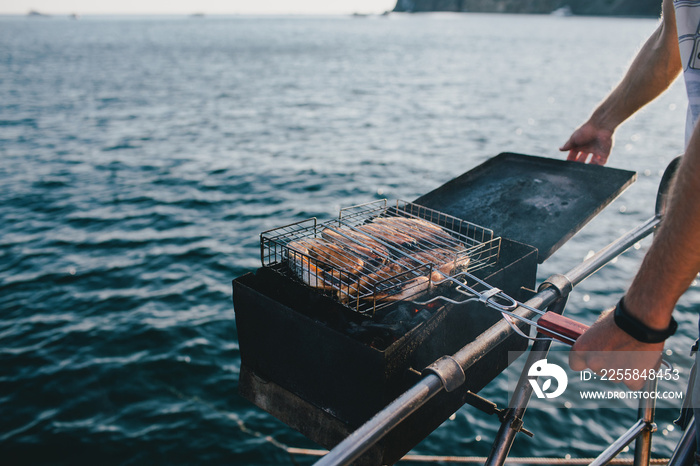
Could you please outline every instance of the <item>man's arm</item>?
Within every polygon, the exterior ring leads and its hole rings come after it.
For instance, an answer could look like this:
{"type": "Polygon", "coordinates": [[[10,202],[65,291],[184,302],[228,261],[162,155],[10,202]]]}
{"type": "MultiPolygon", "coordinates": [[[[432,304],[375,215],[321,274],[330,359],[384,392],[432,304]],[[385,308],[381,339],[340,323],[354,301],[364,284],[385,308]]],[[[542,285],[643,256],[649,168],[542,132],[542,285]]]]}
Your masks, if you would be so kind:
{"type": "Polygon", "coordinates": [[[560,150],[569,151],[568,160],[584,162],[592,155],[590,162],[601,165],[606,163],[613,145],[613,136],[617,127],[636,112],[661,94],[673,83],[682,69],[677,36],[674,7],[672,0],[663,0],[662,11],[662,19],[660,25],[644,44],[633,61],[623,79],[595,110],[586,123],[576,130],[560,150]]]}
{"type": "MultiPolygon", "coordinates": [[[[700,270],[700,124],[696,124],[685,154],[682,159],[674,182],[668,207],[657,233],[625,297],[625,304],[628,313],[652,329],[661,330],[668,328],[673,310],[678,299],[690,285],[700,270]]],[[[624,368],[644,370],[654,367],[659,363],[659,355],[664,343],[644,344],[634,339],[615,325],[612,314],[608,311],[578,339],[570,354],[570,367],[576,371],[588,367],[595,371],[605,368],[624,368]]],[[[631,383],[631,388],[639,388],[643,381],[637,384],[631,383]]]]}

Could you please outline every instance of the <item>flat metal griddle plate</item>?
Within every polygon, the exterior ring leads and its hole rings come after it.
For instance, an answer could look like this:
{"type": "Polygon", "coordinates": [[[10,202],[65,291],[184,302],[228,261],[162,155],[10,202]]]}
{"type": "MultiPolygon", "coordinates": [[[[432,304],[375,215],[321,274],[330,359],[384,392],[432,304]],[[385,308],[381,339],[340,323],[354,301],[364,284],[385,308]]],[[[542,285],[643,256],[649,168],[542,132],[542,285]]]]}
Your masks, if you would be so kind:
{"type": "Polygon", "coordinates": [[[538,251],[538,262],[542,263],[636,180],[636,172],[574,162],[512,153],[502,153],[436,189],[420,197],[414,202],[492,229],[497,236],[501,236],[536,247],[538,251]]]}

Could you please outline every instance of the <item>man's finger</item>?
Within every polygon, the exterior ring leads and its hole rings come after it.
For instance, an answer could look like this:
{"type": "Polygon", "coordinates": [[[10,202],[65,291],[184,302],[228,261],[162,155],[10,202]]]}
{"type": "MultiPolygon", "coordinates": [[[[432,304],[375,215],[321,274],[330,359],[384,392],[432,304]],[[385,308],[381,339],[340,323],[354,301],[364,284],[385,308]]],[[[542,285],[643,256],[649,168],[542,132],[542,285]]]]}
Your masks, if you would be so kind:
{"type": "Polygon", "coordinates": [[[605,165],[606,162],[608,158],[600,154],[593,154],[592,158],[590,163],[598,165],[605,165]]]}
{"type": "Polygon", "coordinates": [[[567,156],[567,161],[572,161],[579,162],[582,154],[581,152],[575,149],[572,149],[569,153],[568,158],[567,156]]]}

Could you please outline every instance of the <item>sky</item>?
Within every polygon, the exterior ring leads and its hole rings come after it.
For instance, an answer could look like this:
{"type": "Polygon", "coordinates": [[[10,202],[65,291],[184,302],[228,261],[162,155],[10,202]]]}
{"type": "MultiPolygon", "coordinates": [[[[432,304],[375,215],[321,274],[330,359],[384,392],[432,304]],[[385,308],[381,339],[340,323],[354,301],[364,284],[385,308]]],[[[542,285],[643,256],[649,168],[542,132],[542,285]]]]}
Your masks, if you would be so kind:
{"type": "Polygon", "coordinates": [[[363,13],[381,13],[394,7],[397,0],[226,0],[0,0],[0,14],[25,14],[32,9],[47,14],[188,14],[196,13],[217,14],[347,14],[356,12],[363,13]]]}

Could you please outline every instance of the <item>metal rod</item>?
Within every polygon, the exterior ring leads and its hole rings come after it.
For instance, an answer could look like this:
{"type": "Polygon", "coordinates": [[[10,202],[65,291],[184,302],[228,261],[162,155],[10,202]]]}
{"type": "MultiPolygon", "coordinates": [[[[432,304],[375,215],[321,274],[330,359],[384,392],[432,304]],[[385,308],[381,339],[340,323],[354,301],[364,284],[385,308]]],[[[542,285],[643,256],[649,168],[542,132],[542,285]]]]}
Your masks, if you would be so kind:
{"type": "Polygon", "coordinates": [[[606,464],[618,454],[642,432],[649,427],[647,425],[643,420],[640,419],[629,429],[597,457],[589,466],[602,466],[606,464]]]}
{"type": "MultiPolygon", "coordinates": [[[[495,438],[488,458],[485,463],[486,466],[499,466],[504,464],[519,429],[515,423],[523,418],[533,391],[532,386],[528,381],[527,372],[524,370],[521,375],[512,398],[510,408],[507,416],[501,425],[495,438]]],[[[529,367],[535,362],[540,359],[545,358],[549,351],[552,340],[538,340],[532,345],[525,368],[529,367]]]]}
{"type": "MultiPolygon", "coordinates": [[[[636,439],[635,449],[634,466],[648,466],[650,462],[651,440],[651,435],[656,427],[653,422],[655,410],[656,399],[651,396],[646,399],[640,400],[639,411],[639,418],[637,422],[613,443],[590,464],[590,466],[601,466],[607,463],[624,449],[628,445],[636,439]]],[[[657,383],[657,379],[649,379],[645,385],[644,390],[648,392],[656,391],[657,383]]]]}
{"type": "MultiPolygon", "coordinates": [[[[639,436],[636,441],[635,445],[634,466],[648,466],[650,462],[652,434],[656,429],[654,422],[656,402],[656,398],[651,396],[645,399],[641,398],[639,405],[639,419],[643,421],[647,427],[639,436]]],[[[655,393],[658,385],[658,378],[648,379],[643,390],[649,393],[655,393]]]]}
{"type": "MultiPolygon", "coordinates": [[[[513,331],[508,323],[504,320],[501,320],[495,324],[484,332],[478,339],[466,345],[454,354],[453,357],[465,371],[478,361],[489,351],[499,344],[505,339],[513,335],[513,331]]],[[[546,307],[558,298],[557,292],[551,289],[547,289],[537,294],[525,303],[528,306],[538,308],[546,307]]],[[[511,313],[523,317],[530,320],[536,314],[532,311],[524,307],[520,306],[511,313]]]]}
{"type": "Polygon", "coordinates": [[[677,446],[668,462],[668,466],[690,466],[695,464],[696,438],[695,433],[695,419],[693,419],[686,428],[677,446]]]}
{"type": "MultiPolygon", "coordinates": [[[[490,453],[484,465],[491,466],[501,466],[505,463],[516,436],[519,431],[518,425],[523,418],[533,392],[533,388],[528,379],[528,369],[537,361],[546,357],[549,352],[552,340],[538,340],[531,346],[527,361],[521,374],[510,402],[508,415],[501,425],[492,445],[490,453]]],[[[561,297],[547,309],[558,314],[563,314],[567,299],[561,297]]]]}
{"type": "Polygon", "coordinates": [[[574,287],[632,246],[639,241],[647,236],[654,231],[661,221],[661,216],[654,216],[636,228],[625,234],[587,259],[564,275],[568,278],[574,287]]]}

